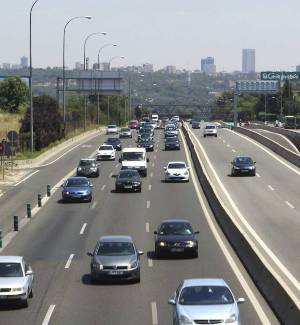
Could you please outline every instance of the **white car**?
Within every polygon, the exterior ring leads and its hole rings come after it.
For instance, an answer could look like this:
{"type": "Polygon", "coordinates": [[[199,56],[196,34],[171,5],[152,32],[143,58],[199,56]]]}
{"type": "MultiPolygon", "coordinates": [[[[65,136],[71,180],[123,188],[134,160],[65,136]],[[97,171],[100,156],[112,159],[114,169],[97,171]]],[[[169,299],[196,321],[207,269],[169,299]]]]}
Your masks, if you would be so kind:
{"type": "Polygon", "coordinates": [[[9,300],[20,300],[20,301],[24,307],[28,307],[28,298],[33,298],[33,272],[31,268],[25,261],[23,257],[19,256],[0,256],[0,301],[9,300]]]}
{"type": "Polygon", "coordinates": [[[189,168],[186,164],[185,162],[178,161],[174,161],[168,163],[167,167],[164,167],[165,171],[165,180],[166,182],[171,181],[179,181],[188,182],[189,180],[189,168]]]}
{"type": "Polygon", "coordinates": [[[119,135],[120,138],[132,138],[132,132],[130,128],[121,128],[119,135]]]}
{"type": "Polygon", "coordinates": [[[107,127],[106,134],[118,134],[118,129],[117,125],[108,125],[107,127]]]}
{"type": "Polygon", "coordinates": [[[203,137],[209,136],[213,136],[217,137],[217,126],[214,124],[208,124],[206,125],[205,126],[203,132],[203,137]]]}
{"type": "Polygon", "coordinates": [[[97,151],[97,152],[96,156],[97,160],[115,160],[116,156],[116,151],[112,145],[102,144],[104,145],[101,145],[97,151]]]}

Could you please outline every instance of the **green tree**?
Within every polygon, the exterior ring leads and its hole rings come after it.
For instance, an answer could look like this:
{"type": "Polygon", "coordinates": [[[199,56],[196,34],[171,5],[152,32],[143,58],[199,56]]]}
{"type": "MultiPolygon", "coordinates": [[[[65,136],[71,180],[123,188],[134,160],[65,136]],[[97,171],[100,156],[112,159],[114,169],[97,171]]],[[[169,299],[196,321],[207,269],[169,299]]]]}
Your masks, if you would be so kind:
{"type": "Polygon", "coordinates": [[[20,106],[26,104],[28,101],[28,94],[29,94],[27,85],[18,77],[8,77],[8,78],[0,82],[0,107],[3,111],[11,113],[15,113],[19,112],[20,106]]]}

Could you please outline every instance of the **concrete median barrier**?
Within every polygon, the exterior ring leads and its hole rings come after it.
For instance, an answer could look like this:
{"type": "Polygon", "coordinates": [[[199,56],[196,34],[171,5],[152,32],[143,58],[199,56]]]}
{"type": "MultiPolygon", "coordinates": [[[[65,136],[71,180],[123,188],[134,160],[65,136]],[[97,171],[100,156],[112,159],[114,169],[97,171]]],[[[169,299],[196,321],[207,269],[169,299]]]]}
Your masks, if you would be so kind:
{"type": "Polygon", "coordinates": [[[288,325],[299,325],[300,316],[300,312],[297,306],[284,289],[259,258],[251,246],[234,223],[219,200],[203,170],[194,146],[187,130],[183,127],[182,129],[188,145],[194,165],[196,173],[210,207],[217,221],[226,237],[251,277],[253,281],[271,307],[281,323],[288,325]]]}

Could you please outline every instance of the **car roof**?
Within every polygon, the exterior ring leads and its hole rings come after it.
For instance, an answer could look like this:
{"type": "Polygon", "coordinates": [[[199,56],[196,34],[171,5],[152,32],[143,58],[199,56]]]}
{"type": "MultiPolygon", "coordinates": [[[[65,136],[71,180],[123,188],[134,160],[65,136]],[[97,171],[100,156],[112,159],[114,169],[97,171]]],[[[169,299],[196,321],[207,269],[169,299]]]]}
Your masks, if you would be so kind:
{"type": "Polygon", "coordinates": [[[225,279],[211,278],[196,278],[192,279],[185,279],[183,282],[183,287],[196,286],[203,286],[207,285],[214,286],[223,286],[228,287],[227,283],[223,280],[225,279]]]}
{"type": "Polygon", "coordinates": [[[107,147],[108,146],[113,148],[114,147],[110,144],[103,143],[105,144],[101,144],[99,148],[103,147],[103,146],[107,147]]]}
{"type": "Polygon", "coordinates": [[[146,152],[145,148],[139,148],[135,147],[133,148],[125,148],[121,151],[126,152],[146,152]]]}
{"type": "Polygon", "coordinates": [[[0,263],[6,262],[11,263],[21,263],[23,259],[23,257],[21,256],[0,256],[0,263]]]}
{"type": "Polygon", "coordinates": [[[117,127],[117,125],[115,124],[111,124],[107,125],[107,127],[117,127]]]}
{"type": "Polygon", "coordinates": [[[88,178],[83,176],[78,176],[80,177],[76,176],[71,176],[73,177],[70,177],[66,180],[77,179],[75,180],[81,179],[88,180],[88,178]]]}
{"type": "Polygon", "coordinates": [[[247,156],[237,156],[233,159],[237,159],[241,158],[245,159],[243,158],[252,159],[251,157],[247,156]]]}
{"type": "Polygon", "coordinates": [[[118,241],[125,242],[133,242],[133,240],[131,236],[117,235],[112,235],[108,236],[103,236],[99,237],[98,241],[105,242],[114,242],[118,241]]]}
{"type": "Polygon", "coordinates": [[[189,221],[185,219],[166,219],[162,221],[161,220],[161,224],[166,223],[189,223],[190,225],[190,221],[189,221]]]}
{"type": "Polygon", "coordinates": [[[167,163],[169,164],[173,163],[171,164],[176,163],[181,163],[186,165],[186,162],[182,161],[171,161],[167,163]]]}
{"type": "Polygon", "coordinates": [[[95,159],[93,158],[84,158],[80,159],[80,161],[95,161],[95,159]]]}
{"type": "Polygon", "coordinates": [[[116,141],[120,141],[120,139],[116,137],[109,137],[109,139],[108,137],[106,141],[113,141],[111,140],[116,141]]]}

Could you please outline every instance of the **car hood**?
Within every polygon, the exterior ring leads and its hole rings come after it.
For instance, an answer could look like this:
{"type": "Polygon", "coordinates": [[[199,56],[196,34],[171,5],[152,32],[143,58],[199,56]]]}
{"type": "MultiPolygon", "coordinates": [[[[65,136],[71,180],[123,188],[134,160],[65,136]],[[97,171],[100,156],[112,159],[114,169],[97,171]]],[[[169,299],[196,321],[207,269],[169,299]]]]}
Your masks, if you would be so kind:
{"type": "Polygon", "coordinates": [[[171,174],[180,174],[180,175],[185,173],[187,170],[188,169],[167,169],[167,172],[171,174]]]}
{"type": "Polygon", "coordinates": [[[157,235],[157,240],[162,241],[188,241],[196,239],[194,238],[196,237],[192,234],[193,235],[157,235]]]}
{"type": "Polygon", "coordinates": [[[0,287],[3,288],[10,288],[23,287],[26,285],[27,279],[26,277],[12,277],[4,278],[6,277],[1,277],[0,280],[0,287]]]}
{"type": "Polygon", "coordinates": [[[77,193],[75,192],[90,192],[91,190],[91,188],[89,187],[65,187],[63,190],[63,191],[73,192],[77,193]]]}
{"type": "Polygon", "coordinates": [[[127,167],[135,166],[140,167],[145,166],[145,161],[122,161],[122,166],[127,167]]]}
{"type": "Polygon", "coordinates": [[[107,266],[112,266],[117,265],[122,266],[126,266],[136,260],[136,256],[134,255],[130,255],[126,256],[95,256],[94,258],[97,263],[107,266]]]}
{"type": "Polygon", "coordinates": [[[130,177],[126,178],[117,178],[117,180],[115,181],[123,183],[130,182],[140,182],[140,179],[137,177],[130,177]]]}
{"type": "Polygon", "coordinates": [[[188,305],[186,306],[182,305],[178,305],[178,307],[180,314],[184,314],[190,318],[194,320],[200,319],[204,320],[221,319],[225,321],[230,315],[236,312],[235,305],[236,304],[229,304],[225,305],[188,305]]]}
{"type": "Polygon", "coordinates": [[[97,152],[98,154],[107,155],[113,154],[114,150],[98,150],[97,152]]]}

